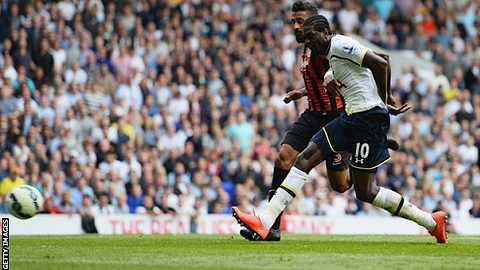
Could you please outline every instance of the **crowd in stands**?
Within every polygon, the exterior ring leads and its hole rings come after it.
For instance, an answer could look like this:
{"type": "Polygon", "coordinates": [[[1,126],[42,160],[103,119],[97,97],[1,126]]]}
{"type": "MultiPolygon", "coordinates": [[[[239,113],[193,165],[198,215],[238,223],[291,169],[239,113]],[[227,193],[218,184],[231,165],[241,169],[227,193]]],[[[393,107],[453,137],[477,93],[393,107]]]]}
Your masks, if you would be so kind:
{"type": "MultiPolygon", "coordinates": [[[[303,46],[297,43],[290,22],[292,0],[279,1],[227,0],[117,0],[81,0],[43,1],[12,0],[0,2],[0,201],[3,213],[5,195],[16,185],[27,183],[39,189],[46,199],[42,212],[51,214],[74,213],[97,215],[119,213],[184,214],[195,216],[209,213],[229,214],[231,205],[239,205],[245,212],[265,204],[273,174],[273,162],[283,135],[306,107],[306,98],[287,105],[282,100],[287,91],[303,87],[299,65],[303,46]]],[[[393,160],[379,169],[377,182],[399,192],[411,202],[428,211],[444,209],[454,218],[480,217],[480,172],[479,168],[480,118],[480,2],[471,0],[326,0],[314,1],[338,33],[358,34],[384,49],[430,51],[435,65],[434,79],[421,78],[415,67],[405,66],[401,73],[392,75],[392,88],[400,105],[409,102],[414,108],[405,114],[391,117],[390,135],[400,143],[400,150],[391,153],[393,160]]],[[[378,216],[386,214],[356,200],[352,190],[340,195],[329,188],[324,163],[310,173],[309,181],[294,201],[284,210],[289,214],[337,216],[342,215],[378,216]]]]}

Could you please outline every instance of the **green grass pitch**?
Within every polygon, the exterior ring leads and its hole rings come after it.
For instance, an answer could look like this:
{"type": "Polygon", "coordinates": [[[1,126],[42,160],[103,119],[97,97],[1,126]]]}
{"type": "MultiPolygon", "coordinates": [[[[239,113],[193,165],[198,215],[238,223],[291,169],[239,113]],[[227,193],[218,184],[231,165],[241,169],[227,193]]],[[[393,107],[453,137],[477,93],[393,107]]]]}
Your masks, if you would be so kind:
{"type": "Polygon", "coordinates": [[[60,269],[64,270],[87,269],[150,269],[269,269],[423,269],[480,269],[480,236],[468,236],[450,235],[448,244],[444,245],[436,244],[431,236],[423,235],[410,236],[396,235],[283,235],[282,242],[249,242],[237,235],[129,235],[119,236],[82,235],[78,236],[10,236],[10,269],[60,269]]]}

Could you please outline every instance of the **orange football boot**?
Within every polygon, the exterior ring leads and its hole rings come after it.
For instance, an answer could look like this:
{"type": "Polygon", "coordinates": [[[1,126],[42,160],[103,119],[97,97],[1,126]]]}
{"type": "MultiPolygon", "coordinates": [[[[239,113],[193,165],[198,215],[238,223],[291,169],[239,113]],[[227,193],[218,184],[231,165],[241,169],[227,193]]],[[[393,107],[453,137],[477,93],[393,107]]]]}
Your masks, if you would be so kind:
{"type": "Polygon", "coordinates": [[[437,243],[441,243],[442,244],[447,243],[447,236],[445,227],[446,221],[447,218],[445,213],[443,211],[440,211],[436,212],[431,215],[434,220],[436,221],[437,225],[434,231],[429,231],[429,234],[435,237],[437,241],[437,243]]]}
{"type": "Polygon", "coordinates": [[[255,240],[265,240],[267,237],[270,231],[263,226],[259,217],[255,215],[249,215],[242,212],[238,209],[239,208],[235,206],[233,207],[232,208],[232,216],[236,219],[238,224],[241,224],[239,225],[245,227],[248,229],[252,232],[252,238],[255,240]]]}

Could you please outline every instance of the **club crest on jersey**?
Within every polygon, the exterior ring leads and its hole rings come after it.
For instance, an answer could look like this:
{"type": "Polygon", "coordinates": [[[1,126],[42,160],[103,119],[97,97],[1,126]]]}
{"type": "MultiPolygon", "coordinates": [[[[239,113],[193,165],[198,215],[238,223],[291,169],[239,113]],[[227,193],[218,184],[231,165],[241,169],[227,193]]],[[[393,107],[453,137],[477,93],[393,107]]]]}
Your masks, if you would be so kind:
{"type": "Polygon", "coordinates": [[[353,44],[349,44],[347,43],[343,45],[342,48],[347,54],[352,54],[354,50],[354,48],[353,44]]]}

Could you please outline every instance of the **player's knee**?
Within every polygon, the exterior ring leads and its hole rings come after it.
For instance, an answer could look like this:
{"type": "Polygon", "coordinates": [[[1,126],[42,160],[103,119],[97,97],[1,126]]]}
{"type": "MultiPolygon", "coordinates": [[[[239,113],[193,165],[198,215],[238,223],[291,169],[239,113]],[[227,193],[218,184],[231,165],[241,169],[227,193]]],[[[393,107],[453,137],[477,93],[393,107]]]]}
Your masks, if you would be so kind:
{"type": "Polygon", "coordinates": [[[293,165],[298,154],[298,151],[297,151],[290,146],[283,144],[281,148],[275,159],[275,167],[280,168],[285,170],[289,170],[293,165]]]}
{"type": "Polygon", "coordinates": [[[309,172],[312,168],[318,164],[318,162],[314,162],[315,154],[315,150],[310,147],[307,147],[304,151],[299,154],[295,162],[295,167],[305,172],[309,172]]]}
{"type": "Polygon", "coordinates": [[[374,197],[373,199],[368,193],[364,192],[357,192],[357,189],[356,191],[356,195],[357,199],[361,200],[360,201],[369,203],[373,202],[374,197]]]}
{"type": "Polygon", "coordinates": [[[352,183],[350,175],[350,172],[348,168],[344,168],[343,170],[327,170],[328,177],[330,185],[331,188],[335,191],[339,193],[343,193],[351,188],[352,183]]]}
{"type": "Polygon", "coordinates": [[[368,203],[372,203],[375,197],[378,192],[375,192],[373,188],[364,188],[355,186],[355,193],[358,200],[368,203]]]}
{"type": "Polygon", "coordinates": [[[307,169],[308,164],[308,160],[303,156],[301,155],[300,154],[295,162],[295,167],[303,171],[309,171],[308,167],[307,169]]]}
{"type": "Polygon", "coordinates": [[[341,181],[337,181],[330,183],[332,189],[337,192],[339,193],[343,193],[347,191],[350,187],[350,185],[348,179],[346,180],[342,179],[341,181]]]}

